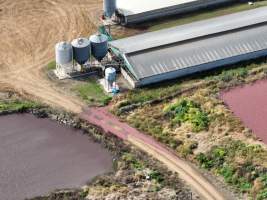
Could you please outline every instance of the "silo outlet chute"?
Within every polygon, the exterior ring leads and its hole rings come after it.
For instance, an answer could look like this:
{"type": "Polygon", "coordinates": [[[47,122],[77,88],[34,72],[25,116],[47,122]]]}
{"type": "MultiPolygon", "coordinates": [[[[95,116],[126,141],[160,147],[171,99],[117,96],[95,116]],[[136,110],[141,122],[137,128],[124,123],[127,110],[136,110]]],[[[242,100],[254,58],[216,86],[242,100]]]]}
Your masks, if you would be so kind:
{"type": "Polygon", "coordinates": [[[108,51],[108,37],[106,35],[102,34],[95,34],[97,35],[93,35],[90,37],[91,51],[92,54],[96,60],[100,61],[107,55],[108,51]]]}

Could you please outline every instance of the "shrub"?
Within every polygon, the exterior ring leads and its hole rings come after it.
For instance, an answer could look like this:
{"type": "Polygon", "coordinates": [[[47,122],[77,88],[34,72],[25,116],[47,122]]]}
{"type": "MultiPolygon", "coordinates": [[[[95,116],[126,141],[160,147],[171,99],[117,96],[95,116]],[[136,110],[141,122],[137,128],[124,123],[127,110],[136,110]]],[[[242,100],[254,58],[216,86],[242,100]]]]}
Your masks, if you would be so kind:
{"type": "Polygon", "coordinates": [[[149,174],[149,175],[151,179],[157,181],[155,182],[161,183],[165,180],[164,179],[161,173],[155,170],[154,170],[150,173],[149,174]]]}
{"type": "Polygon", "coordinates": [[[139,160],[137,160],[132,154],[128,153],[125,153],[122,157],[122,159],[128,163],[133,169],[135,169],[139,170],[144,168],[143,162],[142,164],[139,160]]]}
{"type": "Polygon", "coordinates": [[[164,113],[171,118],[173,123],[176,124],[180,124],[185,122],[189,122],[192,126],[192,131],[197,132],[207,129],[209,124],[209,119],[207,113],[202,110],[199,105],[192,101],[187,99],[183,99],[179,101],[164,108],[164,113]]]}
{"type": "Polygon", "coordinates": [[[267,199],[267,185],[266,188],[260,191],[258,195],[257,196],[257,200],[262,200],[267,199]]]}

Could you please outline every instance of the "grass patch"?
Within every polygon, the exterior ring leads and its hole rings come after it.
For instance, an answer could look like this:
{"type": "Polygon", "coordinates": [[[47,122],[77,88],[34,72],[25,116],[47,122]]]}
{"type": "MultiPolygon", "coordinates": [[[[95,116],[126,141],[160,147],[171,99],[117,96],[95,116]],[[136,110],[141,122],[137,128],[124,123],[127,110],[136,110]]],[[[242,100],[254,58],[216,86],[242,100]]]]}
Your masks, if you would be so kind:
{"type": "Polygon", "coordinates": [[[260,7],[267,6],[267,1],[265,0],[263,1],[258,1],[252,6],[251,6],[246,3],[242,3],[236,4],[222,8],[212,9],[197,12],[197,13],[182,15],[182,17],[178,17],[178,19],[169,19],[162,22],[158,21],[156,25],[151,25],[148,29],[148,31],[154,31],[172,27],[185,24],[191,23],[197,21],[208,19],[215,17],[221,16],[234,13],[252,9],[260,7]]]}
{"type": "Polygon", "coordinates": [[[122,94],[122,99],[126,100],[118,107],[128,106],[127,105],[142,103],[153,100],[162,98],[169,95],[174,92],[180,89],[179,82],[178,84],[177,81],[173,84],[167,83],[162,83],[145,88],[141,88],[134,90],[129,91],[127,94],[123,95],[122,94]]]}
{"type": "Polygon", "coordinates": [[[122,160],[128,164],[128,166],[132,166],[130,167],[137,170],[141,170],[145,168],[144,164],[139,160],[132,154],[128,153],[124,153],[122,157],[122,160]]]}
{"type": "Polygon", "coordinates": [[[223,82],[228,82],[234,80],[232,79],[239,80],[246,78],[249,74],[249,70],[258,66],[260,66],[260,64],[245,64],[241,63],[236,65],[235,65],[229,69],[227,69],[217,70],[217,74],[216,72],[210,76],[206,76],[205,79],[208,80],[214,80],[218,82],[220,81],[223,82]]]}
{"type": "Polygon", "coordinates": [[[5,101],[0,101],[0,112],[9,111],[13,111],[22,112],[28,109],[36,108],[40,107],[40,104],[36,103],[37,102],[28,101],[12,100],[9,100],[5,101]]]}
{"type": "Polygon", "coordinates": [[[52,70],[56,69],[56,61],[52,60],[54,61],[50,61],[52,62],[48,63],[47,68],[47,70],[52,70]]]}
{"type": "Polygon", "coordinates": [[[182,123],[189,122],[192,126],[192,131],[197,132],[208,129],[209,123],[209,119],[207,113],[202,110],[200,106],[196,103],[190,100],[186,99],[183,99],[173,104],[167,105],[164,109],[164,113],[171,118],[173,124],[177,124],[181,125],[182,123]]]}
{"type": "Polygon", "coordinates": [[[147,111],[147,113],[142,115],[142,114],[139,113],[131,116],[128,120],[128,121],[131,125],[144,132],[147,133],[153,137],[160,142],[164,143],[165,144],[171,148],[176,149],[181,143],[182,142],[174,138],[172,134],[163,130],[163,127],[161,123],[158,122],[162,120],[163,119],[153,116],[152,117],[153,113],[149,113],[152,111],[147,111]]]}
{"type": "Polygon", "coordinates": [[[76,85],[73,89],[86,103],[90,104],[94,104],[107,105],[112,98],[110,96],[106,95],[101,86],[94,80],[87,80],[86,82],[76,85]]]}

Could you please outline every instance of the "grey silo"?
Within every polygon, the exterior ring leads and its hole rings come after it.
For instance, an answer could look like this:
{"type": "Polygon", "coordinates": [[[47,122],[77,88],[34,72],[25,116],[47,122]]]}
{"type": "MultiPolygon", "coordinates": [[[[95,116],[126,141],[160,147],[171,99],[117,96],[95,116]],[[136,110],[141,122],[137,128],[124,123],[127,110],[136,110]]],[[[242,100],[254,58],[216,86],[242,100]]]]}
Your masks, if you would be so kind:
{"type": "Polygon", "coordinates": [[[90,57],[90,43],[89,39],[85,38],[77,38],[79,39],[74,39],[71,44],[72,44],[73,50],[73,57],[75,61],[81,65],[85,64],[89,59],[90,57]]]}
{"type": "Polygon", "coordinates": [[[90,37],[91,51],[93,56],[99,61],[100,61],[107,55],[108,49],[108,37],[106,35],[102,34],[95,34],[90,37]]]}
{"type": "Polygon", "coordinates": [[[66,42],[61,42],[57,43],[55,47],[56,63],[62,65],[67,64],[72,62],[73,56],[73,52],[72,45],[70,43],[66,42]]]}
{"type": "Polygon", "coordinates": [[[103,3],[104,14],[105,16],[110,18],[115,12],[117,8],[117,1],[115,0],[104,0],[103,3]]]}

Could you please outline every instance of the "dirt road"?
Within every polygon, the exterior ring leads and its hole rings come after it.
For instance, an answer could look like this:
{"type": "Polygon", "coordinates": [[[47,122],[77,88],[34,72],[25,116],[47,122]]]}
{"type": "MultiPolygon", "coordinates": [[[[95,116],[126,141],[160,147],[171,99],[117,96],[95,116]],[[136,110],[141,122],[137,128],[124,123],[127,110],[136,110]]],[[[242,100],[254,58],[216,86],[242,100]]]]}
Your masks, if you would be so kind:
{"type": "Polygon", "coordinates": [[[180,177],[198,193],[203,199],[208,200],[215,200],[234,199],[228,195],[223,194],[202,175],[193,167],[185,161],[177,157],[173,152],[154,140],[154,139],[141,133],[135,129],[131,127],[125,123],[120,122],[117,118],[108,112],[107,108],[90,108],[80,115],[85,120],[102,128],[105,132],[114,134],[118,137],[133,144],[148,153],[162,162],[167,165],[169,169],[174,171],[178,173],[180,177]]]}
{"type": "Polygon", "coordinates": [[[54,59],[54,46],[56,42],[63,40],[69,40],[81,36],[87,36],[96,31],[95,25],[91,22],[91,18],[96,19],[96,13],[101,10],[102,1],[98,0],[0,0],[0,87],[10,87],[21,93],[31,96],[51,105],[60,106],[74,112],[80,112],[83,105],[79,100],[60,91],[52,83],[47,80],[43,71],[43,67],[52,60],[54,59]]]}

